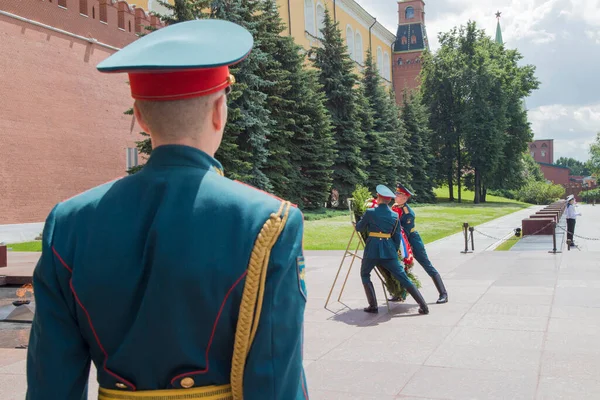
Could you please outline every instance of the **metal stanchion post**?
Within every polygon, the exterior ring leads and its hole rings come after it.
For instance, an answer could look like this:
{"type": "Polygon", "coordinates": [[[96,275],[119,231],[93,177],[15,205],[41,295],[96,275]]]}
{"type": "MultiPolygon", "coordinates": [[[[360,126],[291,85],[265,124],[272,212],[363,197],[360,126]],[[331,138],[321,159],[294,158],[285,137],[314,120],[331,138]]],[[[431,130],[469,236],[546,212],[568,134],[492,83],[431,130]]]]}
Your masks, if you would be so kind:
{"type": "Polygon", "coordinates": [[[469,223],[467,222],[466,221],[463,225],[463,232],[465,235],[465,251],[460,252],[463,253],[468,253],[469,251],[469,238],[468,234],[469,228],[469,223]]]}
{"type": "Polygon", "coordinates": [[[474,227],[469,227],[469,230],[471,238],[471,243],[472,251],[474,251],[474,227]]]}
{"type": "Polygon", "coordinates": [[[469,243],[468,233],[469,231],[469,225],[466,221],[465,223],[463,223],[464,242],[465,248],[464,246],[464,251],[461,251],[461,253],[465,254],[469,253],[468,245],[469,243]]]}
{"type": "Polygon", "coordinates": [[[562,252],[557,250],[556,231],[557,222],[552,222],[553,234],[552,232],[553,242],[553,250],[548,252],[554,254],[558,253],[560,253],[562,252]]]}

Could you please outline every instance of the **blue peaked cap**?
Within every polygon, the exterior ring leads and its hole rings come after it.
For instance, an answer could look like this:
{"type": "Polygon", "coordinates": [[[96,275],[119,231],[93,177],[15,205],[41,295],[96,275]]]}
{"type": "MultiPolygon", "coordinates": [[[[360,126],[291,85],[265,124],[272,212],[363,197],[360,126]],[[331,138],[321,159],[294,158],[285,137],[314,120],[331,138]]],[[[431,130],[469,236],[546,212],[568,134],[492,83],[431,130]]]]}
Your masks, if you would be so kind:
{"type": "Polygon", "coordinates": [[[395,197],[395,194],[389,188],[384,185],[377,185],[376,190],[377,193],[381,196],[391,198],[395,197]]]}

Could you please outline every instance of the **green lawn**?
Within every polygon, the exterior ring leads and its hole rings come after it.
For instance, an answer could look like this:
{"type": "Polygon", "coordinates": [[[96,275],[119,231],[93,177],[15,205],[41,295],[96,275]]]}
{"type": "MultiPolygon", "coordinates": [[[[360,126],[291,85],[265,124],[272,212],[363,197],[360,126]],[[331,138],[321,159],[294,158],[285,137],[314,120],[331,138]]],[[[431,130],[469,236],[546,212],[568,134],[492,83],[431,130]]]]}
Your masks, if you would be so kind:
{"type": "MultiPolygon", "coordinates": [[[[476,205],[472,203],[474,193],[463,190],[463,204],[447,202],[448,191],[444,187],[435,190],[439,203],[434,205],[413,205],[417,216],[417,227],[426,244],[436,240],[461,231],[463,222],[468,222],[471,226],[475,226],[530,206],[526,204],[503,198],[488,196],[488,203],[476,205]]],[[[323,210],[315,212],[305,212],[305,225],[304,246],[305,250],[345,250],[353,228],[350,222],[349,211],[323,210]]],[[[41,251],[41,241],[33,241],[6,245],[14,251],[41,251]]],[[[514,240],[505,245],[514,244],[514,240]]]]}
{"type": "MultiPolygon", "coordinates": [[[[472,227],[528,207],[530,205],[511,200],[492,196],[488,196],[488,203],[476,205],[472,203],[473,197],[473,192],[463,192],[463,204],[447,202],[447,189],[437,189],[436,194],[439,200],[439,204],[429,205],[418,205],[414,207],[416,215],[417,228],[425,243],[431,242],[461,231],[463,222],[468,222],[472,227]]],[[[352,233],[353,228],[350,222],[349,213],[347,215],[317,220],[306,220],[305,225],[304,246],[305,250],[344,250],[352,233]]]]}
{"type": "Polygon", "coordinates": [[[515,238],[513,237],[509,238],[511,239],[505,241],[498,246],[494,251],[509,251],[520,239],[515,240],[515,238]]]}
{"type": "Polygon", "coordinates": [[[33,242],[28,242],[8,244],[6,245],[8,249],[12,249],[12,251],[21,252],[41,252],[42,247],[41,242],[42,241],[31,241],[33,242]]]}

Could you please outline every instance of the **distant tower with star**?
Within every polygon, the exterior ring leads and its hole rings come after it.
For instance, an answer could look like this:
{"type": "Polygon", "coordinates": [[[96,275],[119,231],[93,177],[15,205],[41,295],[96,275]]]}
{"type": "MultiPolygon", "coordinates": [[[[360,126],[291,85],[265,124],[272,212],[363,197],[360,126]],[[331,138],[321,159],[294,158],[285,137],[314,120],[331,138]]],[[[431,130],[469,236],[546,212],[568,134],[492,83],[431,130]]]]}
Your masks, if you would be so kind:
{"type": "Polygon", "coordinates": [[[409,92],[418,88],[420,84],[418,79],[421,68],[422,55],[425,49],[429,49],[429,45],[425,27],[425,13],[424,8],[425,4],[423,0],[400,0],[398,3],[399,23],[396,37],[396,41],[393,46],[393,84],[397,102],[401,103],[403,99],[403,95],[405,91],[409,92]]]}
{"type": "Polygon", "coordinates": [[[496,34],[495,39],[496,43],[501,44],[501,45],[504,44],[503,41],[500,23],[501,12],[499,11],[497,11],[495,15],[496,15],[497,21],[496,34]]]}

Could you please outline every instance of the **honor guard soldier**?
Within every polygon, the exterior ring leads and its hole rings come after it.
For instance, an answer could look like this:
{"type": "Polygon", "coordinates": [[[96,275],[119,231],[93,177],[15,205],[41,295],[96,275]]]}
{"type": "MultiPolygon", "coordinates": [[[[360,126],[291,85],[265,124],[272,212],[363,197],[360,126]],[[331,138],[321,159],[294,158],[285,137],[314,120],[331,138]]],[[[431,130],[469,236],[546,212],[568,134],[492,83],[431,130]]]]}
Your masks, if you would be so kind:
{"type": "Polygon", "coordinates": [[[396,202],[392,208],[398,215],[402,226],[407,236],[413,252],[414,257],[432,279],[439,293],[438,304],[444,303],[448,302],[448,295],[441,277],[437,270],[433,266],[429,259],[422,239],[415,226],[415,212],[406,204],[412,193],[405,187],[398,182],[395,194],[396,202]]]}
{"type": "Polygon", "coordinates": [[[575,199],[574,195],[570,194],[567,198],[566,214],[567,230],[567,246],[575,247],[574,237],[574,233],[576,222],[576,218],[582,214],[578,211],[574,203],[575,199]]]}
{"type": "Polygon", "coordinates": [[[243,60],[250,52],[254,41],[248,30],[225,20],[197,20],[171,25],[139,39],[97,65],[101,72],[128,72],[136,120],[151,137],[154,150],[141,172],[92,189],[56,205],[48,216],[43,233],[43,251],[33,279],[37,307],[30,338],[27,368],[28,390],[26,399],[85,400],[91,361],[96,365],[100,400],[133,399],[273,400],[308,399],[302,361],[302,329],[306,297],[302,243],[303,214],[288,202],[224,177],[220,163],[213,157],[221,142],[227,118],[227,95],[233,80],[228,67],[243,60]]]}
{"type": "Polygon", "coordinates": [[[401,228],[397,214],[390,209],[389,205],[395,193],[383,185],[378,185],[376,189],[378,196],[377,201],[378,207],[368,209],[356,225],[357,232],[367,232],[367,238],[361,266],[361,278],[369,305],[364,311],[371,313],[377,313],[378,309],[375,291],[370,276],[371,272],[376,266],[380,266],[389,271],[418,303],[420,314],[429,314],[428,306],[418,290],[412,283],[406,274],[398,259],[398,252],[401,242],[401,228]]]}

